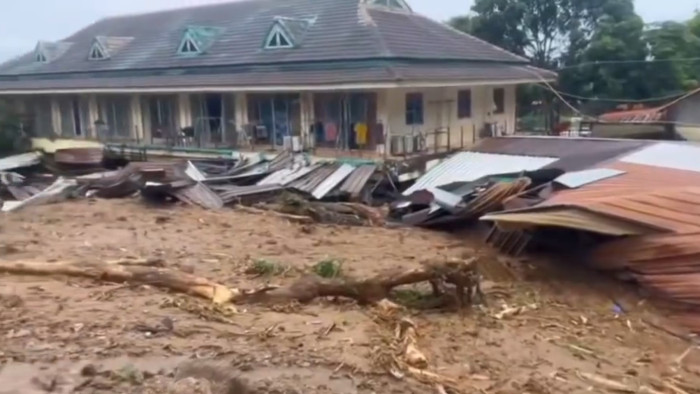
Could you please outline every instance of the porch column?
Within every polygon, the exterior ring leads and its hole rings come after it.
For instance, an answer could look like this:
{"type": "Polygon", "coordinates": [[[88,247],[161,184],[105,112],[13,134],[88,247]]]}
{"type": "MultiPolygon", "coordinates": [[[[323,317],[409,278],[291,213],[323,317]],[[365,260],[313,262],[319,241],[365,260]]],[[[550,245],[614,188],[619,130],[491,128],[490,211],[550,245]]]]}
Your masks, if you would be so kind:
{"type": "Polygon", "coordinates": [[[306,147],[310,146],[309,130],[314,120],[314,100],[313,93],[309,92],[302,92],[300,96],[300,125],[301,129],[300,135],[302,146],[306,147]]]}
{"type": "Polygon", "coordinates": [[[391,137],[391,133],[389,107],[389,95],[390,91],[386,89],[377,91],[377,109],[376,107],[377,115],[377,122],[383,126],[384,140],[385,141],[384,145],[377,145],[377,153],[388,155],[390,151],[391,137]]]}
{"type": "Polygon", "coordinates": [[[139,141],[144,141],[143,126],[143,121],[141,106],[140,104],[141,100],[141,95],[132,95],[130,98],[131,130],[130,136],[135,139],[139,141]]]}
{"type": "Polygon", "coordinates": [[[190,95],[186,93],[178,94],[178,131],[186,127],[193,127],[192,118],[192,113],[191,108],[190,95]]]}
{"type": "Polygon", "coordinates": [[[61,115],[60,111],[59,100],[57,96],[52,96],[50,100],[51,116],[51,123],[53,135],[62,135],[61,120],[61,115]]]}
{"type": "Polygon", "coordinates": [[[88,110],[87,117],[88,125],[87,129],[86,138],[99,138],[96,131],[95,124],[100,117],[97,96],[93,94],[89,94],[87,98],[87,106],[88,110]]]}
{"type": "Polygon", "coordinates": [[[513,85],[505,87],[505,98],[506,126],[506,133],[510,135],[514,134],[516,130],[515,129],[517,114],[517,104],[516,95],[517,85],[513,85]]]}
{"type": "Polygon", "coordinates": [[[242,92],[236,92],[234,95],[234,102],[235,128],[237,133],[244,129],[244,128],[249,122],[248,118],[247,97],[246,93],[242,92]]]}

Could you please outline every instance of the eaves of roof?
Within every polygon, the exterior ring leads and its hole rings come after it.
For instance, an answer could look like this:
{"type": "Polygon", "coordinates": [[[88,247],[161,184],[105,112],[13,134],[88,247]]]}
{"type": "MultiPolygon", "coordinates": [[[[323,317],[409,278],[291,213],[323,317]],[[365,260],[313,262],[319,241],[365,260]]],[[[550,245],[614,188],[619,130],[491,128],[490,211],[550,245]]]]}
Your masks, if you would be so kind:
{"type": "Polygon", "coordinates": [[[442,64],[376,61],[342,62],[302,64],[271,66],[241,66],[215,69],[163,70],[157,73],[141,71],[98,73],[86,74],[82,73],[14,78],[0,78],[0,92],[18,94],[54,90],[76,91],[98,89],[121,91],[125,89],[143,89],[212,88],[226,90],[234,88],[251,88],[267,90],[271,87],[289,87],[329,85],[335,86],[347,84],[355,86],[365,83],[380,83],[397,84],[417,82],[435,87],[450,83],[463,85],[487,83],[492,84],[513,84],[531,82],[550,77],[548,73],[538,74],[529,68],[513,65],[463,62],[442,64]]]}

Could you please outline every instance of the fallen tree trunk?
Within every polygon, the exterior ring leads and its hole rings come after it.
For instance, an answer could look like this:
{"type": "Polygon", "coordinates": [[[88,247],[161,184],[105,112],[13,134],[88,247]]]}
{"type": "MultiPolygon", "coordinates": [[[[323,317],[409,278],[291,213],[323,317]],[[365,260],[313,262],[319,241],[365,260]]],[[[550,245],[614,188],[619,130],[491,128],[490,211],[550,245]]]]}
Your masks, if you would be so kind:
{"type": "Polygon", "coordinates": [[[396,287],[426,281],[450,281],[457,276],[462,279],[464,275],[470,276],[464,280],[470,280],[476,267],[474,259],[459,261],[452,260],[442,263],[424,263],[418,268],[406,270],[399,269],[386,271],[365,279],[326,279],[315,276],[305,276],[286,287],[267,287],[262,289],[242,291],[193,275],[180,271],[161,267],[162,262],[157,261],[128,259],[117,261],[96,263],[92,262],[76,263],[59,262],[53,263],[27,261],[11,262],[0,262],[0,273],[43,276],[60,275],[89,278],[113,282],[124,282],[149,285],[192,295],[211,300],[216,303],[256,303],[275,304],[295,301],[306,303],[320,297],[344,297],[353,299],[362,304],[373,304],[389,297],[392,289],[396,287]]]}
{"type": "Polygon", "coordinates": [[[216,303],[225,303],[233,301],[238,293],[237,289],[232,289],[204,278],[199,277],[180,271],[165,268],[155,267],[149,264],[138,261],[125,261],[98,263],[84,263],[80,264],[61,262],[54,263],[38,262],[0,262],[0,273],[7,273],[21,275],[35,275],[39,276],[62,275],[76,277],[81,277],[112,282],[123,282],[150,285],[192,295],[211,300],[216,303]]]}

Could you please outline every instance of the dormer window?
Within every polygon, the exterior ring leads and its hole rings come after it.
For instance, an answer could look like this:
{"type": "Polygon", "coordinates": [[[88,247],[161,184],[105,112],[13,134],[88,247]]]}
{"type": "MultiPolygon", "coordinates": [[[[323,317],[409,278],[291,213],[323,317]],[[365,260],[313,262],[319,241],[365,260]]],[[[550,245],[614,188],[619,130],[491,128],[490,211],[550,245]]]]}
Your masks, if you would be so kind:
{"type": "Polygon", "coordinates": [[[316,17],[304,18],[294,18],[277,16],[266,36],[263,45],[264,49],[271,49],[294,48],[301,45],[307,33],[316,21],[316,17]]]}
{"type": "Polygon", "coordinates": [[[281,25],[277,23],[272,28],[268,34],[265,43],[265,49],[290,48],[294,47],[293,41],[284,30],[281,25]]]}
{"type": "Polygon", "coordinates": [[[197,45],[191,37],[187,36],[183,39],[179,51],[180,54],[198,54],[201,52],[200,51],[197,45]]]}
{"type": "Polygon", "coordinates": [[[36,62],[41,63],[47,63],[48,61],[45,54],[42,52],[37,52],[35,58],[36,62]]]}
{"type": "Polygon", "coordinates": [[[216,37],[221,33],[222,29],[215,27],[211,27],[191,26],[186,29],[177,51],[178,55],[192,56],[199,55],[205,52],[213,43],[216,37]]]}
{"type": "Polygon", "coordinates": [[[95,42],[92,47],[90,51],[89,58],[89,60],[103,60],[107,58],[107,57],[104,52],[104,51],[97,42],[95,42]]]}

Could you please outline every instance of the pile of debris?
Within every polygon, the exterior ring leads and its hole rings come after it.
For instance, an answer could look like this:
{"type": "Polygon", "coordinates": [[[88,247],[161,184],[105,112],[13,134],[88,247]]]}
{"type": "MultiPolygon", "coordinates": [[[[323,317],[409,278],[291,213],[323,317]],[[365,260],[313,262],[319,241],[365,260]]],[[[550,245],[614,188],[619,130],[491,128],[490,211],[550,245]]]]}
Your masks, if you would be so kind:
{"type": "MultiPolygon", "coordinates": [[[[565,262],[579,261],[598,269],[614,273],[617,277],[637,283],[663,303],[667,311],[695,333],[700,331],[700,233],[700,165],[695,159],[700,153],[700,148],[691,144],[663,142],[646,143],[613,156],[598,154],[594,157],[584,157],[576,148],[562,149],[559,154],[553,150],[546,152],[557,157],[531,156],[533,150],[540,149],[537,138],[529,144],[505,139],[491,143],[491,151],[512,151],[507,153],[461,152],[435,165],[403,193],[403,198],[391,205],[389,216],[394,222],[425,227],[438,227],[451,223],[490,225],[485,241],[503,253],[516,256],[532,251],[557,252],[565,262]],[[518,146],[531,150],[512,152],[518,146]]],[[[559,139],[558,146],[579,144],[578,140],[559,139]]],[[[606,141],[599,140],[595,143],[605,148],[606,141]]]]}
{"type": "Polygon", "coordinates": [[[349,224],[378,223],[378,215],[365,205],[379,205],[396,190],[390,174],[375,164],[312,163],[306,155],[284,151],[270,160],[258,155],[251,158],[157,162],[131,162],[118,169],[107,170],[115,161],[108,162],[101,149],[86,148],[57,151],[53,156],[35,152],[0,159],[0,199],[3,211],[12,211],[33,205],[45,204],[76,197],[123,198],[138,195],[151,202],[179,201],[213,210],[232,205],[266,205],[280,211],[309,216],[319,221],[349,224]]]}
{"type": "MultiPolygon", "coordinates": [[[[403,196],[390,205],[389,219],[400,224],[424,227],[437,227],[459,223],[469,223],[477,220],[485,214],[502,210],[505,206],[516,204],[520,199],[525,198],[542,188],[564,173],[558,169],[536,169],[539,163],[533,160],[529,165],[513,162],[509,165],[498,155],[487,155],[471,152],[461,152],[451,157],[434,168],[403,192],[403,196]],[[501,167],[496,166],[482,167],[480,171],[481,163],[487,160],[500,163],[501,167]]],[[[552,162],[548,159],[540,162],[552,162]]]]}

